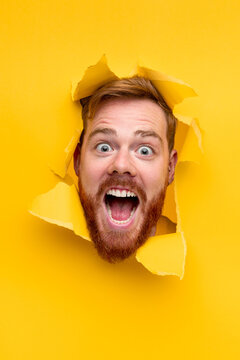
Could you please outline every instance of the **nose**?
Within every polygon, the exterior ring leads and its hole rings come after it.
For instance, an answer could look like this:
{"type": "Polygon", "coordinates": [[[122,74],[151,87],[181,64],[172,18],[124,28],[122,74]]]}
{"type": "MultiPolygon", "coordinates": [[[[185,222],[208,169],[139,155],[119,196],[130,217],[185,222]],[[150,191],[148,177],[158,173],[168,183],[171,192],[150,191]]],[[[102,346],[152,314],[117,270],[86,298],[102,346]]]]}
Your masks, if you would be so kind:
{"type": "Polygon", "coordinates": [[[124,149],[122,149],[118,151],[112,160],[108,168],[108,174],[110,175],[114,173],[115,172],[119,174],[128,174],[132,176],[136,176],[136,169],[134,165],[130,155],[128,151],[124,149]]]}

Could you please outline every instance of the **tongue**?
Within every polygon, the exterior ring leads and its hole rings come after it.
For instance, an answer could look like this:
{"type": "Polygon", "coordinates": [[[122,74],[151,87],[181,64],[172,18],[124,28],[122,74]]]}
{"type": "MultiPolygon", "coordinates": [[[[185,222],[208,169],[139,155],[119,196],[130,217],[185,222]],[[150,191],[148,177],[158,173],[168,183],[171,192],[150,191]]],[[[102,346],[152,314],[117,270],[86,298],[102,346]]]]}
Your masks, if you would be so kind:
{"type": "Polygon", "coordinates": [[[130,217],[132,209],[133,209],[133,203],[130,199],[122,198],[118,198],[114,197],[109,203],[109,204],[111,211],[112,218],[119,221],[123,221],[128,219],[130,217]]]}

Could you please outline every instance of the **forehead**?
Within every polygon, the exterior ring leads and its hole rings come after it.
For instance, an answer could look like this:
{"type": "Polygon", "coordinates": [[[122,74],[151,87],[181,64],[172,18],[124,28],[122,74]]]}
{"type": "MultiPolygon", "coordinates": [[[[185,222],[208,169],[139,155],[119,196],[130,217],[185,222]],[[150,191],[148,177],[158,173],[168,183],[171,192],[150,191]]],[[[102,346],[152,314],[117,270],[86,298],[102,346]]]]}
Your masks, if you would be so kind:
{"type": "Polygon", "coordinates": [[[165,113],[159,105],[151,99],[129,98],[113,98],[104,101],[98,106],[93,119],[88,122],[87,133],[94,131],[97,128],[102,126],[114,128],[118,131],[126,129],[135,131],[139,129],[146,130],[152,130],[162,135],[166,134],[167,130],[167,122],[165,113]]]}

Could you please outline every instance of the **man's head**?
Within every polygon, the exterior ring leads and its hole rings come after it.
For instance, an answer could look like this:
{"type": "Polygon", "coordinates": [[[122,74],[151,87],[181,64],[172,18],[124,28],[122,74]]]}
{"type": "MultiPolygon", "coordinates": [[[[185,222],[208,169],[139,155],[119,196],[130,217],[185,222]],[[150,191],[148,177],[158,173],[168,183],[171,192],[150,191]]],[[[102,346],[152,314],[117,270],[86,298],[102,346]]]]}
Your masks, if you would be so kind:
{"type": "Polygon", "coordinates": [[[76,149],[74,156],[75,171],[79,178],[79,194],[85,213],[90,235],[100,255],[111,262],[121,260],[133,254],[139,246],[143,244],[149,236],[154,235],[157,222],[161,214],[167,185],[172,182],[178,154],[173,149],[176,120],[163,98],[148,79],[137,77],[133,78],[117,80],[111,82],[98,89],[92,96],[81,101],[83,108],[82,113],[84,124],[84,130],[80,143],[76,149]]]}

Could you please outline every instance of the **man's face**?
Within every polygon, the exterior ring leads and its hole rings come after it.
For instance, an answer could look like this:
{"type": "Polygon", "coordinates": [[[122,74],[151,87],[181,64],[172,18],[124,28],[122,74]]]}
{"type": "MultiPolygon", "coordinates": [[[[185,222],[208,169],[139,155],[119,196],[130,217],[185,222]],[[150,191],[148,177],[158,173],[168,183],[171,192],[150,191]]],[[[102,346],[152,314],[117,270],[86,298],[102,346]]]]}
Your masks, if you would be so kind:
{"type": "Polygon", "coordinates": [[[176,154],[174,150],[169,156],[167,137],[167,124],[164,112],[157,104],[149,99],[124,98],[120,99],[111,99],[104,102],[98,107],[93,120],[89,121],[84,138],[80,154],[75,155],[75,168],[79,178],[79,192],[91,236],[101,256],[112,262],[123,259],[131,255],[149,236],[154,235],[156,223],[160,216],[168,183],[172,181],[176,159],[176,154]]]}

